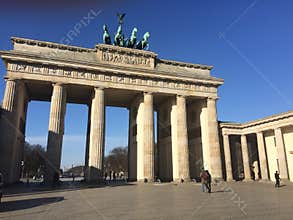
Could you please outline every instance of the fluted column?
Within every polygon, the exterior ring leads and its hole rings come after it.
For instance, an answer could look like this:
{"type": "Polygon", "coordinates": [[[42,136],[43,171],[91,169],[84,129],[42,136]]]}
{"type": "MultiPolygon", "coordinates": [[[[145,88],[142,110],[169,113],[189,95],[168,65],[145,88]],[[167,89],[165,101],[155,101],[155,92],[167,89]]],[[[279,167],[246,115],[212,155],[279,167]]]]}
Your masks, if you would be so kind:
{"type": "MultiPolygon", "coordinates": [[[[91,104],[89,104],[88,107],[88,115],[87,128],[86,143],[85,159],[85,169],[87,169],[89,162],[89,146],[90,136],[90,132],[91,116],[91,104]]],[[[84,170],[84,176],[86,171],[87,170],[84,170]]]]}
{"type": "Polygon", "coordinates": [[[282,132],[281,128],[277,128],[273,131],[275,132],[276,144],[278,156],[279,166],[279,171],[280,175],[283,180],[287,180],[289,179],[288,174],[287,160],[285,148],[283,138],[282,132]]]}
{"type": "Polygon", "coordinates": [[[4,178],[5,183],[12,183],[17,181],[15,173],[16,162],[15,159],[16,152],[15,151],[17,145],[18,139],[17,137],[19,133],[19,128],[18,124],[19,114],[17,110],[18,96],[18,81],[13,79],[6,79],[6,86],[3,99],[2,106],[2,112],[0,126],[0,165],[4,178]]]}
{"type": "Polygon", "coordinates": [[[269,178],[268,174],[267,159],[265,147],[264,141],[263,134],[262,132],[258,132],[257,135],[257,140],[258,152],[260,165],[261,175],[261,179],[264,180],[268,180],[269,178]]]}
{"type": "Polygon", "coordinates": [[[179,159],[177,139],[178,139],[177,135],[178,131],[177,126],[177,101],[178,100],[174,99],[171,106],[171,139],[172,157],[172,177],[173,181],[178,181],[179,179],[179,159]]]}
{"type": "Polygon", "coordinates": [[[101,181],[103,178],[103,174],[104,140],[104,131],[105,127],[104,114],[105,109],[104,102],[104,90],[101,88],[94,88],[94,90],[91,107],[91,115],[89,149],[89,157],[88,166],[86,173],[86,181],[101,181]]]}
{"type": "Polygon", "coordinates": [[[16,84],[17,84],[16,80],[11,79],[7,79],[6,82],[6,86],[4,96],[3,98],[2,109],[7,111],[8,112],[12,112],[13,108],[16,98],[16,84]]]}
{"type": "Polygon", "coordinates": [[[153,95],[150,93],[145,92],[144,95],[144,127],[143,125],[144,131],[144,136],[143,134],[144,140],[144,177],[149,181],[154,181],[154,153],[155,155],[154,146],[154,122],[153,101],[153,95]]]}
{"type": "Polygon", "coordinates": [[[45,183],[53,183],[56,175],[59,174],[60,165],[61,161],[62,145],[64,130],[64,120],[66,108],[66,89],[64,85],[58,83],[53,85],[53,91],[51,99],[50,115],[49,124],[49,129],[47,145],[47,157],[46,164],[45,183]]]}
{"type": "Polygon", "coordinates": [[[232,170],[231,157],[230,146],[229,139],[229,135],[225,134],[223,136],[224,151],[225,157],[226,173],[226,181],[230,181],[233,180],[232,170]]]}
{"type": "Polygon", "coordinates": [[[137,114],[136,107],[132,105],[129,108],[129,120],[128,147],[128,177],[129,181],[136,181],[137,179],[137,144],[135,138],[137,135],[137,127],[136,122],[137,114]]]}
{"type": "Polygon", "coordinates": [[[179,178],[186,180],[190,180],[189,163],[188,139],[187,128],[187,121],[186,102],[186,98],[183,96],[178,95],[177,98],[177,141],[178,149],[179,169],[179,178]]]}
{"type": "Polygon", "coordinates": [[[210,170],[210,161],[209,144],[209,140],[208,121],[207,102],[207,100],[202,100],[201,103],[200,121],[201,131],[201,135],[202,153],[202,165],[205,170],[210,170]]]}
{"type": "Polygon", "coordinates": [[[249,160],[249,154],[248,150],[247,139],[246,135],[241,135],[241,145],[242,153],[243,163],[245,179],[247,181],[251,180],[251,176],[249,160]]]}
{"type": "Polygon", "coordinates": [[[210,171],[213,178],[214,179],[223,179],[222,172],[221,156],[219,140],[218,125],[217,114],[216,103],[216,99],[212,98],[208,98],[207,101],[208,122],[208,126],[209,138],[208,136],[209,142],[209,151],[210,159],[209,157],[210,171]]]}

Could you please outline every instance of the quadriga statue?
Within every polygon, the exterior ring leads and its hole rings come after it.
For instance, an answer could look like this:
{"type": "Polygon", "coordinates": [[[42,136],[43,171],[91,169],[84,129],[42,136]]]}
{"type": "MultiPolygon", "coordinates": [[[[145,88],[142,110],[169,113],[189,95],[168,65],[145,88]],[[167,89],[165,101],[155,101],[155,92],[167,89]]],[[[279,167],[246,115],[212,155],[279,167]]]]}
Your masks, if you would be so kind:
{"type": "Polygon", "coordinates": [[[103,28],[104,32],[103,36],[103,40],[104,44],[111,44],[111,39],[110,35],[108,31],[107,25],[104,25],[103,28]]]}
{"type": "Polygon", "coordinates": [[[149,44],[148,40],[150,36],[150,33],[148,32],[147,31],[144,35],[142,40],[137,43],[136,48],[137,49],[143,50],[144,49],[148,50],[149,48],[149,44]]]}
{"type": "Polygon", "coordinates": [[[136,27],[135,27],[132,32],[130,39],[129,38],[126,42],[126,47],[130,48],[134,48],[136,43],[137,38],[136,34],[137,36],[137,31],[138,31],[136,27]]]}

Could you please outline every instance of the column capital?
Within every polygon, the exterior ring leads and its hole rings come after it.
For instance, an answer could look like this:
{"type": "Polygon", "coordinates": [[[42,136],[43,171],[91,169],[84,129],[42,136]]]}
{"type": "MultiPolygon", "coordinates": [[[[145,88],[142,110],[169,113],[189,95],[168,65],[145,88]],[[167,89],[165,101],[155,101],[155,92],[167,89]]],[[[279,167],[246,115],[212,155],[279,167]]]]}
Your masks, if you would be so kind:
{"type": "Polygon", "coordinates": [[[179,94],[178,94],[177,93],[176,97],[186,98],[185,99],[187,98],[187,95],[179,94]]]}
{"type": "Polygon", "coordinates": [[[215,101],[215,102],[220,98],[216,97],[207,97],[207,100],[211,101],[215,101]]]}
{"type": "Polygon", "coordinates": [[[280,127],[278,127],[274,128],[274,131],[281,131],[282,129],[281,125],[280,127]]]}
{"type": "Polygon", "coordinates": [[[21,79],[16,77],[13,77],[5,76],[4,79],[6,82],[11,81],[18,83],[21,82],[21,79]]]}
{"type": "Polygon", "coordinates": [[[155,93],[151,91],[144,91],[143,94],[146,95],[153,95],[155,93]]]}
{"type": "Polygon", "coordinates": [[[92,88],[95,90],[104,90],[106,88],[102,86],[96,86],[92,88]]]}
{"type": "Polygon", "coordinates": [[[52,84],[53,88],[55,86],[59,86],[66,87],[67,84],[60,82],[53,82],[52,84]]]}
{"type": "Polygon", "coordinates": [[[12,77],[5,76],[4,79],[6,82],[9,81],[16,81],[16,78],[12,78],[12,77]]]}
{"type": "MultiPolygon", "coordinates": [[[[95,93],[98,92],[104,92],[104,87],[92,87],[91,93],[90,97],[91,95],[91,99],[93,99],[95,97],[95,93]]],[[[91,102],[89,105],[92,104],[91,102]]]]}

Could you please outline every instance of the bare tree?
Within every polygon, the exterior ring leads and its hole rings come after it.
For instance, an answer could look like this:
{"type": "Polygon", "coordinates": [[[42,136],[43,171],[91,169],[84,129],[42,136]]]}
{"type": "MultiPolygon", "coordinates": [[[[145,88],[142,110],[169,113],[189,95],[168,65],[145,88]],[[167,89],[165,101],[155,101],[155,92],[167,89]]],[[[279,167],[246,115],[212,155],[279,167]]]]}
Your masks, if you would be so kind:
{"type": "Polygon", "coordinates": [[[25,175],[30,177],[42,174],[45,163],[44,159],[45,151],[44,147],[40,145],[32,145],[27,142],[25,142],[24,147],[24,173],[25,175]]]}
{"type": "Polygon", "coordinates": [[[127,147],[117,147],[113,149],[112,149],[108,156],[105,157],[105,171],[107,172],[112,171],[117,172],[122,171],[127,172],[128,166],[128,151],[127,147]]]}

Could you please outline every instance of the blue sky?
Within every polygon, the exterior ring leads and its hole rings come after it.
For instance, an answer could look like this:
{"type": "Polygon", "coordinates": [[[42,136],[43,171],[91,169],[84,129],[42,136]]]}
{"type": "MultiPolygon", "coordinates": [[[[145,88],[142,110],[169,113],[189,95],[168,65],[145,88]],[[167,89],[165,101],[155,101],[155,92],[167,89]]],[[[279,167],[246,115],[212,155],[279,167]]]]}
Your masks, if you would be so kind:
{"type": "MultiPolygon", "coordinates": [[[[106,1],[88,0],[79,1],[75,0],[52,0],[48,2],[33,0],[22,1],[18,0],[10,0],[5,3],[1,2],[0,12],[2,19],[0,19],[0,50],[11,49],[10,37],[15,36],[56,42],[60,42],[77,23],[85,19],[92,10],[101,14],[91,18],[89,24],[82,27],[79,34],[70,41],[71,45],[93,48],[95,44],[102,42],[102,24],[108,24],[110,33],[114,33],[117,27],[116,12],[127,12],[124,27],[124,33],[128,36],[135,25],[138,29],[140,38],[147,31],[151,32],[150,45],[150,50],[158,53],[161,58],[213,65],[212,75],[224,79],[226,83],[219,89],[218,114],[220,120],[224,120],[242,122],[252,120],[293,109],[293,103],[292,99],[293,89],[292,85],[293,77],[291,67],[293,55],[293,2],[288,0],[279,1],[267,0],[250,0],[234,1],[230,0],[214,1],[210,0],[192,1],[121,1],[110,0],[106,1]]],[[[87,107],[80,105],[68,104],[65,122],[65,131],[62,160],[62,167],[84,163],[84,151],[87,116],[87,107]]],[[[106,153],[115,146],[127,145],[128,113],[126,109],[114,108],[107,108],[106,115],[106,153]]],[[[46,145],[50,103],[31,102],[29,106],[26,137],[31,142],[46,145]]],[[[4,80],[0,80],[0,99],[2,100],[5,85],[4,80]]],[[[0,68],[1,79],[5,74],[5,68],[1,61],[0,68]]]]}

